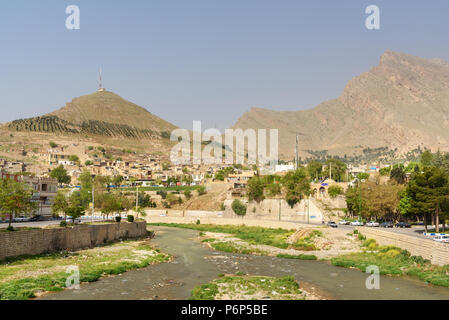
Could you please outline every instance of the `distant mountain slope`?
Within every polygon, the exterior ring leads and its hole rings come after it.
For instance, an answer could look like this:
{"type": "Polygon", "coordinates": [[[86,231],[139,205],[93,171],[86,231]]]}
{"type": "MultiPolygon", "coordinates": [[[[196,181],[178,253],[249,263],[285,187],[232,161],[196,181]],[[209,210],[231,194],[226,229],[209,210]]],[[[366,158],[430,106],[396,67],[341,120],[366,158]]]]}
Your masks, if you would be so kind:
{"type": "Polygon", "coordinates": [[[386,51],[380,60],[380,64],[350,81],[339,98],[325,102],[312,109],[291,112],[275,111],[257,108],[252,109],[241,117],[233,128],[279,128],[279,153],[285,157],[294,157],[296,132],[301,136],[300,147],[304,155],[304,150],[328,150],[335,153],[350,155],[359,146],[375,148],[386,147],[404,152],[419,146],[423,146],[445,150],[449,149],[449,63],[440,59],[428,60],[402,53],[386,51]]]}
{"type": "Polygon", "coordinates": [[[152,114],[145,109],[120,97],[114,93],[106,91],[101,91],[91,94],[76,98],[60,109],[43,116],[26,119],[21,119],[10,122],[8,126],[11,130],[42,132],[79,133],[105,136],[109,137],[148,138],[161,136],[166,138],[172,130],[176,128],[174,125],[152,114]]]}

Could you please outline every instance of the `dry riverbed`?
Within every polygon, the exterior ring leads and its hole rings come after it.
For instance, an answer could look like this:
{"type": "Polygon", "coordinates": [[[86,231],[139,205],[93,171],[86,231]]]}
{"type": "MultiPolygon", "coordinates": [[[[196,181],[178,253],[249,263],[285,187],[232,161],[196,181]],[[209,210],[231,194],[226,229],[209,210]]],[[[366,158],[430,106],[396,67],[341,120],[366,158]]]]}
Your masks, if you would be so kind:
{"type": "Polygon", "coordinates": [[[191,299],[198,300],[318,300],[324,298],[311,290],[307,291],[291,276],[279,277],[256,276],[246,275],[221,275],[220,278],[205,284],[195,287],[192,291],[191,299]]]}
{"type": "Polygon", "coordinates": [[[287,237],[285,241],[289,245],[288,248],[281,248],[273,246],[261,244],[254,244],[239,238],[231,234],[215,232],[200,232],[199,239],[203,244],[213,249],[221,251],[239,253],[285,257],[311,259],[313,258],[325,260],[341,255],[361,251],[361,243],[354,234],[347,233],[347,230],[334,229],[323,227],[316,228],[305,228],[297,230],[287,237]]]}

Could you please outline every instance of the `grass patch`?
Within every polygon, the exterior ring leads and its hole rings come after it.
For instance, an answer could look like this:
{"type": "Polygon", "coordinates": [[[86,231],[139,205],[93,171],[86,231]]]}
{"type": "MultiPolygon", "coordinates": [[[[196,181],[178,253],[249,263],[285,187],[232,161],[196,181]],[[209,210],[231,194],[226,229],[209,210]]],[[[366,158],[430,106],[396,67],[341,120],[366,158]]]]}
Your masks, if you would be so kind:
{"type": "Polygon", "coordinates": [[[266,252],[262,251],[263,250],[249,248],[230,242],[214,242],[210,244],[212,245],[211,246],[214,250],[231,253],[245,254],[266,255],[266,252]]]}
{"type": "Polygon", "coordinates": [[[317,257],[314,255],[308,255],[302,254],[298,255],[282,254],[278,254],[277,256],[278,258],[291,259],[308,260],[317,260],[317,257]]]}
{"type": "Polygon", "coordinates": [[[305,298],[294,278],[290,276],[274,278],[275,277],[251,276],[225,276],[203,285],[196,287],[192,290],[190,299],[195,300],[207,300],[234,299],[239,300],[243,299],[247,300],[267,298],[278,300],[303,299],[305,298]]]}
{"type": "Polygon", "coordinates": [[[277,229],[258,227],[250,227],[242,225],[238,226],[229,225],[195,224],[160,223],[152,223],[148,225],[158,226],[162,226],[182,228],[191,229],[205,232],[205,231],[231,234],[240,239],[249,242],[250,244],[265,245],[273,246],[279,248],[286,249],[293,246],[285,242],[287,238],[295,232],[294,230],[287,230],[279,228],[277,229]]]}
{"type": "Polygon", "coordinates": [[[75,252],[65,252],[10,258],[0,262],[0,300],[19,300],[33,298],[38,292],[55,291],[63,290],[66,286],[65,282],[68,276],[66,269],[70,266],[78,266],[80,273],[80,282],[93,282],[105,275],[116,275],[133,269],[142,268],[154,263],[169,261],[170,256],[156,251],[143,241],[129,240],[99,247],[75,252]]]}
{"type": "Polygon", "coordinates": [[[315,238],[323,236],[321,232],[317,230],[313,230],[310,235],[304,237],[300,239],[291,245],[294,249],[304,251],[316,251],[320,249],[316,247],[316,246],[314,242],[315,238]]]}
{"type": "Polygon", "coordinates": [[[374,239],[369,239],[364,241],[363,245],[364,251],[332,258],[331,260],[332,264],[342,267],[353,267],[365,272],[367,267],[371,265],[375,265],[379,267],[380,274],[387,275],[407,275],[416,277],[431,284],[440,286],[449,287],[449,265],[443,266],[432,265],[430,261],[418,256],[412,256],[408,251],[392,246],[379,246],[374,239]]]}

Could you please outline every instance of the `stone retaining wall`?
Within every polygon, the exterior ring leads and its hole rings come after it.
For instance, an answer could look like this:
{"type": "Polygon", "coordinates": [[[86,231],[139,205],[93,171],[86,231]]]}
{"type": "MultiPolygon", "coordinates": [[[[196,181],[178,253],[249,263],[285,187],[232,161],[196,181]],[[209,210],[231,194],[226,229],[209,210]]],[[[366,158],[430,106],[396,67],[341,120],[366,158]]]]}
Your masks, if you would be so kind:
{"type": "Polygon", "coordinates": [[[422,257],[429,260],[434,264],[439,265],[445,265],[449,264],[449,244],[438,243],[429,239],[424,239],[412,236],[387,231],[376,228],[360,227],[358,229],[367,239],[371,238],[381,245],[392,245],[408,251],[413,255],[422,257]]]}
{"type": "Polygon", "coordinates": [[[123,238],[134,238],[146,235],[146,222],[137,222],[131,223],[125,222],[117,223],[89,225],[81,225],[70,228],[47,228],[10,232],[0,232],[0,261],[7,257],[11,257],[25,255],[35,255],[47,252],[55,252],[63,250],[76,250],[86,248],[91,248],[105,243],[123,238]]]}

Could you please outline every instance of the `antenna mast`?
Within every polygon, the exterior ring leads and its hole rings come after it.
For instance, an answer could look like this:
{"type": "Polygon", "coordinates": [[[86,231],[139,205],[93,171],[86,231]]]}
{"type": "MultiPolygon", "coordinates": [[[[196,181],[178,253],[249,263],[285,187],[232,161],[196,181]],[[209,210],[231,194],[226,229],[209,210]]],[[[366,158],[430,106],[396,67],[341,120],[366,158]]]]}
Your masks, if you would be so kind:
{"type": "Polygon", "coordinates": [[[99,78],[98,83],[99,87],[98,91],[105,91],[105,90],[102,85],[102,69],[100,66],[99,74],[99,78]]]}

